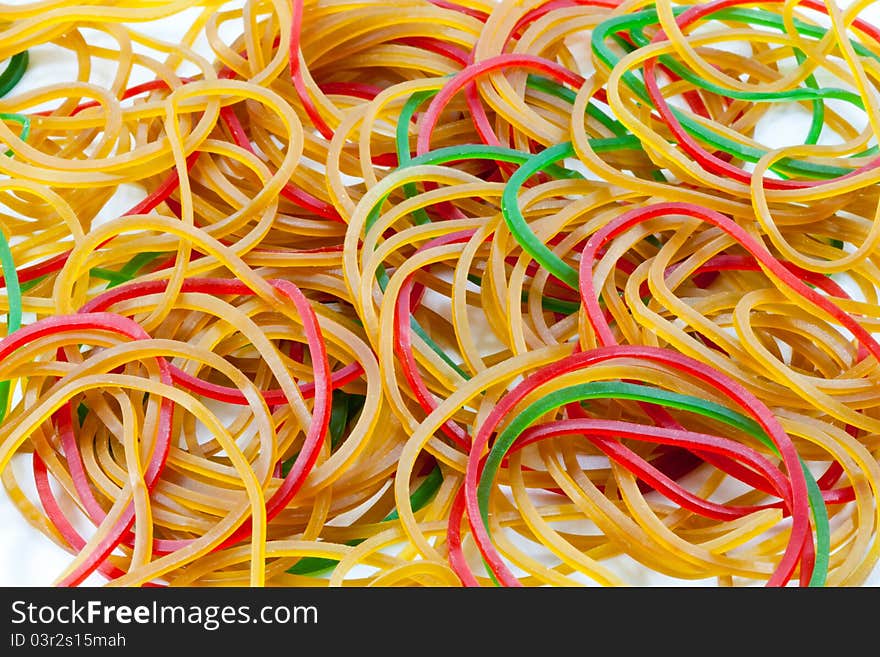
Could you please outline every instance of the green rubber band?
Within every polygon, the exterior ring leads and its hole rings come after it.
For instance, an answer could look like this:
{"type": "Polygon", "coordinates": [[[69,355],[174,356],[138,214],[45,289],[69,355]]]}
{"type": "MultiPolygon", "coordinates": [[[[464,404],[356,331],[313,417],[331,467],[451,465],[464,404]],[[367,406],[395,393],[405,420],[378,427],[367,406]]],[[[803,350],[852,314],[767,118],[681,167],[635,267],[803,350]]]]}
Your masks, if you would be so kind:
{"type": "MultiPolygon", "coordinates": [[[[443,164],[454,161],[468,159],[488,159],[516,163],[521,163],[531,156],[518,150],[484,145],[464,145],[438,149],[410,159],[402,168],[427,164],[443,164]]],[[[414,318],[411,318],[411,328],[442,360],[464,378],[469,378],[467,373],[456,363],[449,356],[440,346],[436,344],[414,318]]],[[[365,231],[369,231],[378,219],[382,203],[390,196],[390,191],[379,199],[371,209],[365,221],[365,231]]],[[[382,290],[386,289],[389,280],[384,266],[380,265],[377,269],[377,280],[382,290]]],[[[615,138],[611,140],[603,140],[616,142],[622,138],[615,138]]]]}
{"type": "MultiPolygon", "coordinates": [[[[668,55],[661,55],[657,58],[661,63],[678,76],[696,86],[716,94],[736,99],[760,102],[780,101],[795,102],[835,99],[849,103],[864,111],[865,108],[861,98],[856,93],[843,89],[833,87],[827,88],[819,88],[813,75],[809,76],[816,86],[775,92],[748,92],[726,88],[708,81],[701,78],[688,68],[668,55]]],[[[641,29],[633,29],[630,33],[639,46],[648,46],[650,42],[641,29]]],[[[804,61],[805,57],[802,52],[796,51],[800,56],[800,62],[804,61]]]]}
{"type": "MultiPolygon", "coordinates": [[[[535,155],[509,148],[473,144],[440,148],[411,159],[406,166],[415,166],[424,164],[439,165],[466,159],[490,159],[517,164],[521,167],[511,176],[504,188],[501,199],[502,214],[511,232],[523,248],[538,262],[558,278],[574,289],[578,289],[578,273],[564,262],[539,240],[529,228],[518,206],[517,194],[527,179],[539,171],[546,171],[549,166],[567,157],[574,157],[575,153],[572,142],[564,142],[547,148],[535,155]]],[[[597,152],[615,151],[622,148],[639,149],[642,143],[633,136],[590,140],[591,147],[597,152]]],[[[365,220],[365,231],[368,232],[379,218],[381,206],[390,195],[390,191],[376,201],[365,220]]],[[[381,286],[388,283],[383,269],[378,274],[381,286]]]]}
{"type": "MultiPolygon", "coordinates": [[[[820,99],[812,102],[813,107],[811,124],[804,142],[807,145],[816,145],[819,139],[825,123],[825,103],[820,99]]],[[[818,82],[812,73],[805,80],[805,84],[811,88],[818,88],[818,82]]],[[[794,48],[794,55],[799,65],[803,64],[806,58],[803,52],[794,48]]]]}
{"type": "Polygon", "coordinates": [[[158,252],[145,252],[135,256],[125,265],[117,271],[94,268],[90,270],[91,274],[99,278],[108,279],[107,289],[131,281],[143,267],[165,254],[158,252]]]}
{"type": "Polygon", "coordinates": [[[90,269],[90,275],[100,279],[108,281],[112,284],[107,287],[118,285],[129,281],[132,278],[119,272],[98,267],[94,267],[90,269]]]}
{"type": "Polygon", "coordinates": [[[579,278],[578,271],[566,263],[540,240],[530,228],[523,215],[518,202],[518,194],[521,187],[530,177],[546,168],[549,164],[574,155],[574,149],[571,142],[564,142],[548,148],[524,162],[510,178],[504,188],[501,199],[502,215],[508,228],[522,248],[543,267],[574,290],[578,290],[579,278]]]}
{"type": "MultiPolygon", "coordinates": [[[[701,88],[729,97],[755,101],[763,101],[776,99],[789,101],[798,100],[792,92],[778,92],[774,94],[757,92],[753,93],[732,91],[707,82],[684,66],[667,55],[662,55],[659,59],[666,66],[682,78],[701,88]]],[[[807,135],[804,140],[805,144],[815,145],[818,141],[819,137],[824,126],[825,116],[825,106],[822,98],[811,99],[813,111],[811,124],[807,135]]],[[[850,102],[864,111],[864,105],[861,99],[857,94],[836,88],[835,92],[847,96],[841,99],[850,102]]],[[[647,46],[650,42],[641,29],[633,29],[629,33],[634,42],[641,46],[647,46]]],[[[820,90],[815,75],[811,74],[803,81],[810,90],[820,90]]],[[[801,50],[794,48],[794,56],[800,66],[807,60],[805,55],[801,50]]],[[[615,34],[615,40],[619,39],[615,34]]]]}
{"type": "MultiPolygon", "coordinates": [[[[18,114],[0,113],[0,120],[16,122],[22,126],[19,137],[22,141],[26,141],[30,135],[31,127],[31,121],[29,117],[18,114]]],[[[11,148],[4,153],[8,157],[13,157],[15,153],[11,148]]]]}
{"type": "Polygon", "coordinates": [[[35,287],[40,283],[44,281],[48,277],[44,275],[23,283],[22,283],[20,287],[23,294],[35,287]]]}
{"type": "Polygon", "coordinates": [[[129,278],[129,280],[135,276],[143,267],[152,262],[162,255],[164,253],[152,252],[144,252],[135,256],[125,265],[119,270],[120,274],[129,278]]]}
{"type": "MultiPolygon", "coordinates": [[[[516,416],[495,439],[487,456],[477,489],[478,502],[484,525],[488,528],[488,512],[489,498],[493,483],[503,459],[519,435],[528,427],[547,413],[555,410],[567,404],[592,399],[624,399],[649,403],[691,412],[716,420],[742,431],[759,441],[779,457],[779,451],[758,423],[748,417],[721,405],[704,399],[638,384],[612,381],[577,384],[555,391],[532,403],[516,416]]],[[[816,562],[809,586],[825,586],[830,556],[830,530],[826,507],[816,480],[801,459],[801,466],[807,481],[808,498],[813,517],[817,546],[816,562]]]]}
{"type": "Polygon", "coordinates": [[[11,57],[6,68],[0,76],[0,97],[7,95],[20,81],[23,77],[28,67],[29,61],[29,56],[28,51],[24,51],[11,57]]]}
{"type": "MultiPolygon", "coordinates": [[[[0,230],[0,267],[3,273],[4,283],[7,293],[9,308],[7,315],[7,335],[14,333],[21,327],[22,319],[22,307],[21,290],[13,257],[10,247],[5,235],[0,230]]],[[[4,419],[7,411],[11,389],[11,384],[9,380],[0,381],[0,422],[4,419]]]]}
{"type": "Polygon", "coordinates": [[[90,411],[89,410],[88,406],[85,405],[85,403],[80,403],[77,407],[77,416],[78,422],[80,427],[82,427],[90,411]]]}
{"type": "MultiPolygon", "coordinates": [[[[439,466],[435,466],[415,490],[410,497],[410,504],[413,511],[417,511],[424,507],[434,496],[439,488],[443,480],[442,473],[439,466]]],[[[399,513],[397,509],[393,509],[384,519],[383,522],[393,521],[399,519],[399,513]]]]}
{"type": "Polygon", "coordinates": [[[331,413],[329,424],[329,432],[331,440],[331,448],[336,447],[343,437],[347,426],[364,405],[366,397],[361,395],[347,393],[339,389],[334,389],[332,394],[331,413]]]}
{"type": "MultiPolygon", "coordinates": [[[[648,9],[628,15],[611,18],[598,25],[591,35],[591,45],[594,55],[611,71],[619,60],[606,43],[613,33],[640,29],[659,21],[656,10],[648,9]]],[[[717,149],[735,156],[744,161],[755,163],[767,154],[765,150],[740,144],[706,129],[677,108],[669,107],[671,111],[690,134],[717,149]]],[[[796,160],[789,158],[782,158],[773,165],[772,170],[787,175],[799,175],[810,178],[823,179],[838,177],[851,173],[852,169],[796,160]]],[[[784,26],[781,20],[768,19],[759,12],[748,10],[725,10],[717,12],[717,17],[742,19],[748,22],[776,27],[784,26]]],[[[641,80],[630,70],[622,75],[623,81],[644,101],[650,104],[650,98],[641,80]]],[[[796,21],[798,28],[804,35],[821,37],[827,31],[796,21]]],[[[689,8],[681,7],[673,11],[678,16],[689,8]]],[[[866,55],[871,52],[860,46],[856,51],[866,55]]],[[[873,147],[858,156],[876,152],[877,148],[873,147]]]]}
{"type": "MultiPolygon", "coordinates": [[[[437,90],[428,90],[419,92],[410,96],[401,111],[396,127],[396,148],[399,167],[407,166],[412,159],[409,144],[409,125],[417,108],[430,98],[437,94],[437,90]]],[[[412,213],[414,221],[417,225],[423,225],[431,221],[424,208],[419,208],[412,213]]],[[[418,191],[415,183],[410,182],[403,185],[403,190],[406,197],[411,198],[417,195],[418,191]]]]}

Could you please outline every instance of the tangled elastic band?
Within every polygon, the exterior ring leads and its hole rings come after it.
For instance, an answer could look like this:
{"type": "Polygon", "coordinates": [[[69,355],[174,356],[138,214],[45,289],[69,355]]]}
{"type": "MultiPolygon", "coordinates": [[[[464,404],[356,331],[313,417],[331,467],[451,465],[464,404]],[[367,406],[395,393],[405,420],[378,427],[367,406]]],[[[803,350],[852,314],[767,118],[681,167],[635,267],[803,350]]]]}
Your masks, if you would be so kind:
{"type": "Polygon", "coordinates": [[[114,586],[631,586],[698,582],[721,586],[858,586],[870,580],[880,558],[880,204],[880,16],[868,0],[715,1],[689,4],[607,0],[466,0],[197,2],[59,2],[0,7],[0,309],[0,471],[7,496],[32,526],[72,556],[55,584],[75,587],[98,575],[114,586]],[[67,61],[76,78],[45,84],[33,67],[67,61]],[[183,18],[183,37],[165,42],[152,27],[183,18]]]}

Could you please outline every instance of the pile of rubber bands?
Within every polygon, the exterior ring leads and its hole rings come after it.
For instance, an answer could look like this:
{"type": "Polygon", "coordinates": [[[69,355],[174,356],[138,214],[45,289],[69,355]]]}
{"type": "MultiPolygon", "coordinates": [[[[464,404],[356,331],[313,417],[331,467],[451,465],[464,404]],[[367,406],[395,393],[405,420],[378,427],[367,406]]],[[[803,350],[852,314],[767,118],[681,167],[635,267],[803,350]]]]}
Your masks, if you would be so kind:
{"type": "Polygon", "coordinates": [[[880,557],[880,301],[880,27],[865,18],[869,1],[704,2],[588,0],[265,0],[261,2],[51,1],[0,7],[0,469],[5,492],[28,522],[72,556],[57,585],[76,586],[97,573],[116,586],[581,586],[701,581],[720,586],[855,586],[867,581],[880,557]],[[75,79],[27,85],[37,54],[72,61],[75,79]],[[145,25],[167,19],[188,21],[184,38],[171,43],[150,35],[145,25]],[[782,124],[796,135],[790,144],[766,127],[782,124]],[[95,68],[110,63],[111,78],[96,81],[95,68]],[[118,211],[123,191],[142,200],[118,211]]]}

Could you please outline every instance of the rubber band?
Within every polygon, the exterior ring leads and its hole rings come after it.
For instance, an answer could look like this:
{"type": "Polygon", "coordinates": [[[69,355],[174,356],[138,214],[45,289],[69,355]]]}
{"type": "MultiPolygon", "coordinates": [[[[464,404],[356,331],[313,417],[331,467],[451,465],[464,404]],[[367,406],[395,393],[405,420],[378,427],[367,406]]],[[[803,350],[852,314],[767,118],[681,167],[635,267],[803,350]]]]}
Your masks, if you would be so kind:
{"type": "Polygon", "coordinates": [[[877,102],[872,88],[880,77],[880,32],[865,0],[841,9],[812,0],[760,3],[721,0],[675,5],[667,0],[406,1],[217,3],[181,0],[171,3],[57,3],[5,7],[0,35],[0,472],[6,495],[25,521],[71,555],[55,585],[166,586],[648,586],[697,582],[719,586],[861,586],[875,579],[880,555],[877,371],[880,354],[877,102]],[[72,77],[52,83],[48,61],[71,60],[72,77]]]}
{"type": "Polygon", "coordinates": [[[6,96],[11,90],[15,88],[24,76],[27,70],[29,63],[29,52],[26,50],[16,54],[10,58],[4,70],[0,76],[0,97],[6,96]]]}

